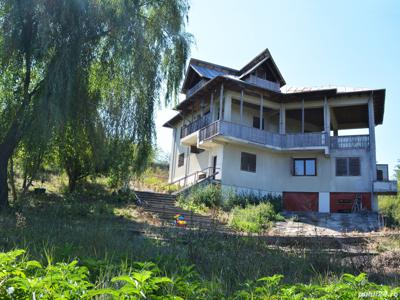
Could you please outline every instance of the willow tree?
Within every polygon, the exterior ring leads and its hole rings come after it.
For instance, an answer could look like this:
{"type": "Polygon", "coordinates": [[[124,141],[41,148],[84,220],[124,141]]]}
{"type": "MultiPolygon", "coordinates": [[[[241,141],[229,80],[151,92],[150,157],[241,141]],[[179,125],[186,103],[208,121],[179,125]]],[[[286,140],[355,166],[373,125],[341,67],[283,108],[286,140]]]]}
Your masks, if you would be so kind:
{"type": "Polygon", "coordinates": [[[81,112],[81,94],[88,95],[84,103],[89,104],[91,99],[97,103],[91,108],[98,110],[107,137],[115,141],[135,145],[135,159],[131,160],[133,170],[140,170],[147,159],[154,139],[154,110],[159,98],[161,90],[165,91],[166,102],[175,99],[188,55],[191,37],[185,30],[188,8],[186,0],[19,0],[0,0],[0,207],[8,206],[7,165],[11,156],[29,129],[35,128],[38,136],[44,134],[51,138],[54,132],[62,132],[81,112]]]}

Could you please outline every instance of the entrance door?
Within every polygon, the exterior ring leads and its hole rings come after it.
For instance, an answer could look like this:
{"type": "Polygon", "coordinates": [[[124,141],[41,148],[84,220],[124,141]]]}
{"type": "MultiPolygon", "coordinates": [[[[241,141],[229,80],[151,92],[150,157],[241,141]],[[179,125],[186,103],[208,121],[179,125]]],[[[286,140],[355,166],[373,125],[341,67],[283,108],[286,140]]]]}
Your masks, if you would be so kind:
{"type": "Polygon", "coordinates": [[[216,168],[217,164],[217,156],[213,156],[212,161],[213,161],[212,164],[212,169],[213,179],[215,179],[216,168]]]}

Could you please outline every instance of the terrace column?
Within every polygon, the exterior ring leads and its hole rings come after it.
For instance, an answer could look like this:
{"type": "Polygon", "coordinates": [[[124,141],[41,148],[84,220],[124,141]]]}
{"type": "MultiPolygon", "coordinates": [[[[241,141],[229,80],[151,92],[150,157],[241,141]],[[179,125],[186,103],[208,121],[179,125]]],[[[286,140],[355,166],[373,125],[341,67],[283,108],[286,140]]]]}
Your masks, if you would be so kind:
{"type": "Polygon", "coordinates": [[[214,93],[211,93],[210,106],[210,112],[211,122],[215,121],[214,120],[214,104],[213,100],[214,96],[214,93]]]}
{"type": "Polygon", "coordinates": [[[243,90],[241,90],[240,105],[240,124],[243,124],[243,102],[244,94],[243,90]]]}
{"type": "Polygon", "coordinates": [[[222,83],[221,86],[220,93],[219,108],[219,120],[222,120],[223,118],[222,114],[223,104],[223,99],[224,87],[222,83]]]}
{"type": "Polygon", "coordinates": [[[377,179],[376,162],[376,156],[375,133],[375,123],[374,106],[373,93],[372,91],[368,100],[368,109],[369,129],[370,157],[370,161],[371,167],[370,165],[371,175],[371,205],[372,211],[378,211],[378,208],[377,197],[374,193],[374,183],[377,179]]]}
{"type": "Polygon", "coordinates": [[[327,98],[326,96],[324,99],[324,131],[326,135],[327,141],[326,139],[326,143],[329,147],[330,140],[329,142],[330,132],[330,113],[330,109],[327,98]]]}
{"type": "Polygon", "coordinates": [[[304,99],[302,99],[301,106],[301,132],[303,135],[304,131],[304,121],[305,117],[304,110],[304,99]]]}
{"type": "Polygon", "coordinates": [[[262,130],[263,116],[263,97],[261,94],[260,103],[260,115],[259,119],[260,119],[259,129],[262,130]]]}
{"type": "Polygon", "coordinates": [[[281,103],[280,106],[279,124],[279,133],[281,134],[285,134],[286,128],[285,130],[286,118],[286,112],[285,107],[283,103],[281,103]]]}
{"type": "Polygon", "coordinates": [[[370,152],[371,168],[371,172],[372,180],[375,181],[376,179],[376,155],[375,134],[375,124],[374,107],[373,94],[372,92],[369,98],[368,103],[369,134],[370,152]]]}
{"type": "Polygon", "coordinates": [[[227,95],[225,96],[224,107],[224,114],[223,119],[229,122],[231,121],[231,109],[232,99],[231,95],[227,95]]]}

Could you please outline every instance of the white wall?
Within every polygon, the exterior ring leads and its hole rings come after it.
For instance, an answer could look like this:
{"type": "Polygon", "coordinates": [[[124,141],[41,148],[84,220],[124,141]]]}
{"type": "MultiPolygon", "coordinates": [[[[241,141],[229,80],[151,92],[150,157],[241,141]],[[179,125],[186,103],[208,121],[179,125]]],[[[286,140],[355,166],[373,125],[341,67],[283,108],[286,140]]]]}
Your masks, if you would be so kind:
{"type": "Polygon", "coordinates": [[[368,152],[363,150],[359,151],[335,151],[330,158],[322,153],[314,152],[295,152],[289,153],[275,152],[264,149],[248,146],[236,144],[224,144],[224,154],[222,184],[242,188],[258,189],[273,192],[291,191],[294,192],[328,192],[332,191],[345,192],[369,192],[371,187],[370,184],[369,163],[368,152]],[[361,158],[361,176],[349,177],[337,177],[335,173],[335,157],[345,157],[348,156],[357,156],[361,158]],[[291,172],[292,168],[292,158],[317,158],[317,176],[292,176],[291,172]],[[241,152],[246,152],[256,154],[256,173],[253,173],[240,170],[241,152]]]}

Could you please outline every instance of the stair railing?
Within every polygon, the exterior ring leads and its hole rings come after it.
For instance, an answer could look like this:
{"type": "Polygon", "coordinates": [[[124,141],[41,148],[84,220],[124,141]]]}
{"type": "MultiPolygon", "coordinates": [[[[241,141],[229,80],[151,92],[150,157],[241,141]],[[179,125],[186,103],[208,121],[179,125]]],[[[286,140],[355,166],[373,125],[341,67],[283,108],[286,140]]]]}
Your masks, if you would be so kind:
{"type": "Polygon", "coordinates": [[[168,190],[168,193],[171,193],[171,188],[174,186],[178,186],[180,191],[181,190],[189,186],[191,186],[200,182],[208,179],[211,178],[215,179],[215,175],[219,174],[219,168],[210,167],[194,172],[186,176],[176,180],[166,185],[166,190],[168,190]]]}

